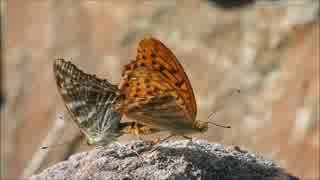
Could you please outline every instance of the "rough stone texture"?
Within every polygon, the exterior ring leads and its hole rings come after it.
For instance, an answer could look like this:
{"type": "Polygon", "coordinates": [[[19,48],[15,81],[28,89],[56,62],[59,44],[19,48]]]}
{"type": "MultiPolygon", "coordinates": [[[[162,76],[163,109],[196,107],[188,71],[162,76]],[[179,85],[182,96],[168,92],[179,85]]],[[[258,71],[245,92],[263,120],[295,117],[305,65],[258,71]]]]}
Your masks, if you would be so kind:
{"type": "Polygon", "coordinates": [[[182,140],[178,141],[170,141],[161,143],[155,151],[151,151],[152,146],[146,141],[138,141],[124,145],[114,144],[107,148],[97,148],[90,151],[77,154],[72,156],[66,161],[61,162],[45,170],[37,175],[32,176],[27,180],[39,180],[44,179],[48,180],[75,179],[97,179],[102,180],[121,179],[125,180],[134,179],[177,179],[181,180],[188,179],[222,179],[227,180],[244,179],[248,180],[253,179],[257,180],[262,179],[269,179],[276,180],[285,179],[296,180],[296,177],[290,175],[271,161],[263,159],[236,146],[226,147],[220,144],[211,144],[205,141],[199,140],[182,140]],[[138,157],[132,149],[140,153],[138,157]]]}

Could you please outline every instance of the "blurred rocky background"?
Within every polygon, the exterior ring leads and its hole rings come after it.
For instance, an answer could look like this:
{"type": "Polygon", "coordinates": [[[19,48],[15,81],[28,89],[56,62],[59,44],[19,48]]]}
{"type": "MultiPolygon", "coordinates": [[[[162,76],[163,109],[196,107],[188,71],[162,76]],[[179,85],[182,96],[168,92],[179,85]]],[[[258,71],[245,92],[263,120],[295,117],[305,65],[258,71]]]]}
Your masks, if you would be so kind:
{"type": "MultiPolygon", "coordinates": [[[[36,173],[53,164],[63,160],[76,152],[89,149],[79,135],[79,131],[68,115],[64,113],[64,121],[59,120],[58,116],[66,110],[57,91],[52,71],[53,60],[60,57],[70,60],[86,72],[94,73],[115,83],[119,82],[122,66],[135,58],[137,43],[146,36],[153,36],[159,39],[171,49],[176,55],[188,74],[196,95],[198,107],[198,119],[206,120],[209,113],[216,109],[220,109],[211,121],[233,127],[228,129],[211,126],[208,132],[194,136],[228,145],[238,145],[277,162],[295,176],[312,179],[319,178],[319,80],[320,74],[319,69],[319,0],[254,0],[228,1],[215,0],[173,1],[124,0],[118,1],[96,0],[27,0],[23,1],[13,0],[8,1],[2,0],[1,5],[2,67],[1,138],[1,171],[3,179],[16,179],[36,173]],[[229,95],[236,89],[241,89],[241,93],[234,96],[229,95]],[[53,145],[47,150],[38,150],[43,145],[53,145]]],[[[125,136],[120,138],[120,142],[129,141],[137,137],[125,136]]],[[[143,137],[147,139],[163,137],[165,133],[143,137]]]]}

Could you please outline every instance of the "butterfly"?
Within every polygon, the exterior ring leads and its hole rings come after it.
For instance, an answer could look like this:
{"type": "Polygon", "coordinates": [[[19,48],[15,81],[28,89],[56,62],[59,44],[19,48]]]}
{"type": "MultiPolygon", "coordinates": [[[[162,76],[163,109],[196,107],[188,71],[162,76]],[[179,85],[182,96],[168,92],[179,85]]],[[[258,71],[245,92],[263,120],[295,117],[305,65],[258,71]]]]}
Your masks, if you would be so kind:
{"type": "Polygon", "coordinates": [[[119,99],[121,93],[117,86],[110,83],[106,80],[98,78],[94,75],[87,74],[80,70],[73,64],[63,59],[56,59],[53,66],[53,70],[58,90],[64,101],[66,107],[75,123],[77,124],[80,130],[85,136],[89,145],[97,145],[104,146],[116,140],[117,138],[125,133],[134,133],[135,129],[138,128],[142,129],[142,133],[151,133],[150,129],[140,124],[136,124],[135,122],[121,122],[122,114],[112,110],[112,104],[119,99]]]}
{"type": "Polygon", "coordinates": [[[182,66],[170,49],[166,47],[163,43],[153,37],[143,39],[139,44],[136,59],[125,66],[122,75],[120,83],[118,87],[120,91],[121,95],[113,104],[113,110],[135,120],[139,123],[149,126],[156,129],[169,131],[172,134],[185,136],[185,135],[196,132],[205,132],[208,128],[208,122],[201,122],[196,120],[197,108],[195,96],[190,82],[182,66]]]}

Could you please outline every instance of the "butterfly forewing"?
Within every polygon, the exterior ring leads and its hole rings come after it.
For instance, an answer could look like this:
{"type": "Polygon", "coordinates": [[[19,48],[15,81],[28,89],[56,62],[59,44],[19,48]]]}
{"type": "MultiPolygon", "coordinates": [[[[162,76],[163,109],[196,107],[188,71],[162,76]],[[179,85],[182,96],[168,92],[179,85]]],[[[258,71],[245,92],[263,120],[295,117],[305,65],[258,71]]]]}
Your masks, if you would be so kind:
{"type": "MultiPolygon", "coordinates": [[[[128,76],[139,67],[145,67],[156,72],[162,73],[162,83],[165,82],[171,85],[174,90],[178,96],[180,104],[186,107],[187,113],[191,120],[195,120],[197,109],[196,103],[193,91],[191,85],[187,76],[183,69],[182,65],[178,61],[174,54],[163,44],[160,41],[153,38],[148,38],[143,40],[139,43],[138,52],[136,60],[127,65],[125,69],[123,74],[128,76]]],[[[126,87],[120,86],[120,89],[126,89],[126,87]]]]}
{"type": "Polygon", "coordinates": [[[179,131],[183,134],[184,132],[191,131],[194,127],[195,119],[197,110],[196,103],[192,88],[186,74],[177,59],[172,52],[159,41],[153,38],[148,38],[141,41],[138,48],[138,54],[135,61],[133,61],[126,65],[122,74],[122,78],[120,82],[119,87],[124,96],[113,108],[117,111],[122,112],[129,117],[137,120],[138,122],[145,123],[157,128],[170,130],[175,132],[179,131]]]}
{"type": "Polygon", "coordinates": [[[185,103],[188,110],[193,120],[195,119],[197,111],[197,107],[192,87],[188,78],[182,66],[177,59],[170,49],[166,47],[163,43],[158,40],[153,38],[151,38],[142,40],[139,44],[138,50],[137,61],[144,61],[147,59],[151,64],[151,68],[158,71],[166,77],[166,81],[171,84],[175,87],[177,92],[181,97],[185,103]],[[145,60],[144,56],[148,57],[145,60]]]}
{"type": "MultiPolygon", "coordinates": [[[[112,103],[118,99],[120,93],[117,87],[106,80],[99,79],[96,76],[87,74],[83,72],[70,62],[65,61],[62,59],[56,59],[54,65],[54,72],[58,88],[67,108],[72,116],[73,119],[87,137],[93,139],[99,137],[109,138],[106,135],[117,136],[119,132],[119,126],[121,117],[120,113],[112,111],[111,107],[112,103]]],[[[109,141],[106,138],[104,141],[109,141]]],[[[101,139],[96,141],[102,141],[101,139]]]]}

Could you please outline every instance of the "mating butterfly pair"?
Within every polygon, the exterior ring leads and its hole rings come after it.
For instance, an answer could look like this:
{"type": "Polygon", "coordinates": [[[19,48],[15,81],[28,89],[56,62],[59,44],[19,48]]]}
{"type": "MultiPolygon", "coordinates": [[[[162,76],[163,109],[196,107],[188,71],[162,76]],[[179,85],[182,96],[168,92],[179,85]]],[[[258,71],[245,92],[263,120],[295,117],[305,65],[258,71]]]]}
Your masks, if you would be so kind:
{"type": "Polygon", "coordinates": [[[139,44],[138,51],[136,59],[125,66],[119,86],[113,85],[107,81],[85,73],[70,62],[60,59],[55,60],[54,67],[55,76],[58,88],[68,110],[74,120],[88,140],[88,144],[106,145],[113,141],[124,133],[131,133],[135,130],[144,129],[149,133],[151,129],[160,130],[168,130],[171,134],[182,135],[186,135],[190,133],[205,131],[208,127],[208,123],[203,123],[195,120],[197,111],[197,107],[195,97],[189,80],[181,65],[173,53],[160,41],[153,38],[145,38],[139,44]],[[121,122],[122,115],[125,115],[136,122],[121,122]]]}

